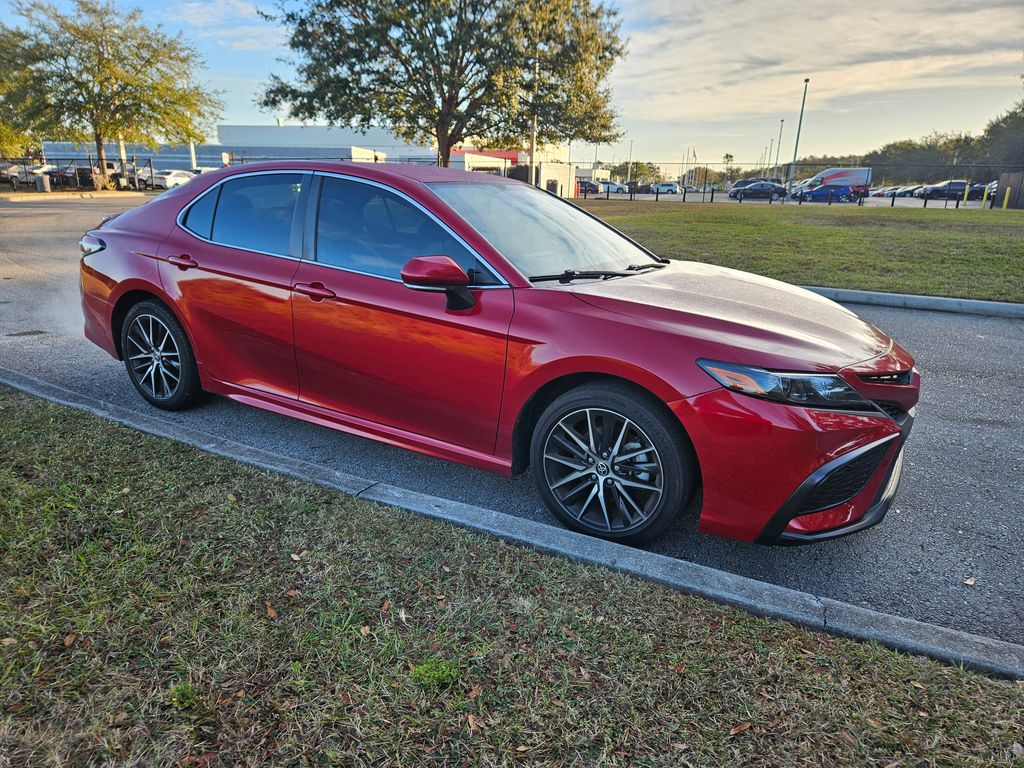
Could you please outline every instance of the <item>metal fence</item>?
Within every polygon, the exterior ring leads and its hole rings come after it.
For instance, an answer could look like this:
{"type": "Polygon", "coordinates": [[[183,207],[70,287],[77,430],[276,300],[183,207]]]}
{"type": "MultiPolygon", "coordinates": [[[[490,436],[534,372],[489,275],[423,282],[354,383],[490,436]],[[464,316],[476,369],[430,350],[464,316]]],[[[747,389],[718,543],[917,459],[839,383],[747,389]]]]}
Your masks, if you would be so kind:
{"type": "Polygon", "coordinates": [[[724,202],[777,204],[781,203],[905,207],[909,206],[955,208],[1024,208],[1024,165],[880,164],[867,165],[806,163],[791,165],[767,166],[759,164],[709,163],[648,163],[644,162],[602,168],[588,163],[577,166],[577,198],[604,200],[643,200],[684,202],[724,202]],[[870,168],[870,182],[847,189],[840,185],[802,186],[804,182],[831,168],[870,168]],[[754,189],[747,188],[756,179],[760,186],[754,189]]]}
{"type": "Polygon", "coordinates": [[[18,157],[0,156],[0,188],[8,188],[14,191],[35,191],[40,189],[77,191],[98,189],[104,186],[114,189],[144,190],[154,188],[158,181],[158,172],[154,169],[153,158],[140,158],[133,156],[125,160],[106,160],[106,181],[93,155],[87,154],[80,156],[62,156],[58,157],[24,156],[18,157]]]}

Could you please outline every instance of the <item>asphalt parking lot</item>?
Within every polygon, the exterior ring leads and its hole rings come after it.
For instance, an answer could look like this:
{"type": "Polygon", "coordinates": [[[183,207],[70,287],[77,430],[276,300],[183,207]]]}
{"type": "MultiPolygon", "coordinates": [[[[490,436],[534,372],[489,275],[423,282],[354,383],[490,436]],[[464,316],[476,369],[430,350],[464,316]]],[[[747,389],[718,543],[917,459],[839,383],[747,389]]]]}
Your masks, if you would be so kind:
{"type": "MultiPolygon", "coordinates": [[[[1012,642],[1024,643],[1024,600],[1021,596],[1024,556],[1020,541],[1020,503],[1024,495],[1024,413],[1020,394],[1024,387],[1024,322],[939,313],[860,307],[856,311],[888,332],[916,355],[924,383],[915,431],[907,447],[904,480],[890,515],[881,525],[846,539],[803,548],[761,547],[695,534],[692,519],[653,547],[659,552],[846,602],[1012,642]]],[[[132,204],[125,200],[68,200],[0,204],[0,366],[124,406],[156,414],[133,390],[122,367],[82,337],[77,282],[77,239],[105,214],[132,204]]],[[[220,436],[369,478],[385,477],[392,484],[555,524],[538,499],[528,475],[508,479],[361,439],[214,398],[196,410],[162,417],[220,436]]]]}

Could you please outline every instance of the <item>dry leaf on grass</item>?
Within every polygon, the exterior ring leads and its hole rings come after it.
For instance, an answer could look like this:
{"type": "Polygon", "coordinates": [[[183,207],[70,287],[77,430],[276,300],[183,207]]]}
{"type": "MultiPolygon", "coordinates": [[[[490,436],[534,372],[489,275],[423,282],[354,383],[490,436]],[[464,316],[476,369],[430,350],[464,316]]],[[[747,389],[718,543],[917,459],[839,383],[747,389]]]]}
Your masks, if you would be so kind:
{"type": "Polygon", "coordinates": [[[729,731],[729,735],[734,736],[742,733],[746,731],[751,728],[752,724],[751,722],[744,722],[734,727],[729,731]]]}
{"type": "Polygon", "coordinates": [[[268,617],[272,619],[277,618],[278,612],[274,609],[269,601],[265,601],[265,604],[268,617]]]}

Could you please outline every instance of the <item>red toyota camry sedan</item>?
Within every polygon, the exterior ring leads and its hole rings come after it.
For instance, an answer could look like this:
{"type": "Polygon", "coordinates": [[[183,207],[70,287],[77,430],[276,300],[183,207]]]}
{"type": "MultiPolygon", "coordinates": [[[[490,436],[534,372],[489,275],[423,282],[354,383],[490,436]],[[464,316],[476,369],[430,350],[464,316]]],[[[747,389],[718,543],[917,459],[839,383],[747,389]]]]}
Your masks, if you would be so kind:
{"type": "Polygon", "coordinates": [[[87,337],[121,361],[139,394],[159,409],[186,409],[208,392],[282,414],[507,475],[530,469],[551,512],[572,529],[623,542],[645,542],[669,529],[700,491],[699,531],[763,543],[818,543],[880,522],[895,494],[920,383],[913,358],[888,336],[843,307],[801,289],[748,273],[692,262],[665,260],[573,205],[521,182],[430,167],[278,161],[209,172],[103,224],[81,238],[81,287],[87,337]]]}

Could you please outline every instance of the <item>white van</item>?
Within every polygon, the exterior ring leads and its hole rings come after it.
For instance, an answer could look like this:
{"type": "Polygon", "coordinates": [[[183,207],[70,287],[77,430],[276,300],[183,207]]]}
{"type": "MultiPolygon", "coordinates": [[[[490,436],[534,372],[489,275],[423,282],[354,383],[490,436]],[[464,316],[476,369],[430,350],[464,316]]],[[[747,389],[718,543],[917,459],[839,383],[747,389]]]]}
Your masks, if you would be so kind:
{"type": "Polygon", "coordinates": [[[805,180],[795,183],[790,196],[795,199],[805,192],[810,191],[823,185],[849,186],[853,192],[862,197],[869,195],[872,169],[868,168],[829,168],[805,180]]]}

